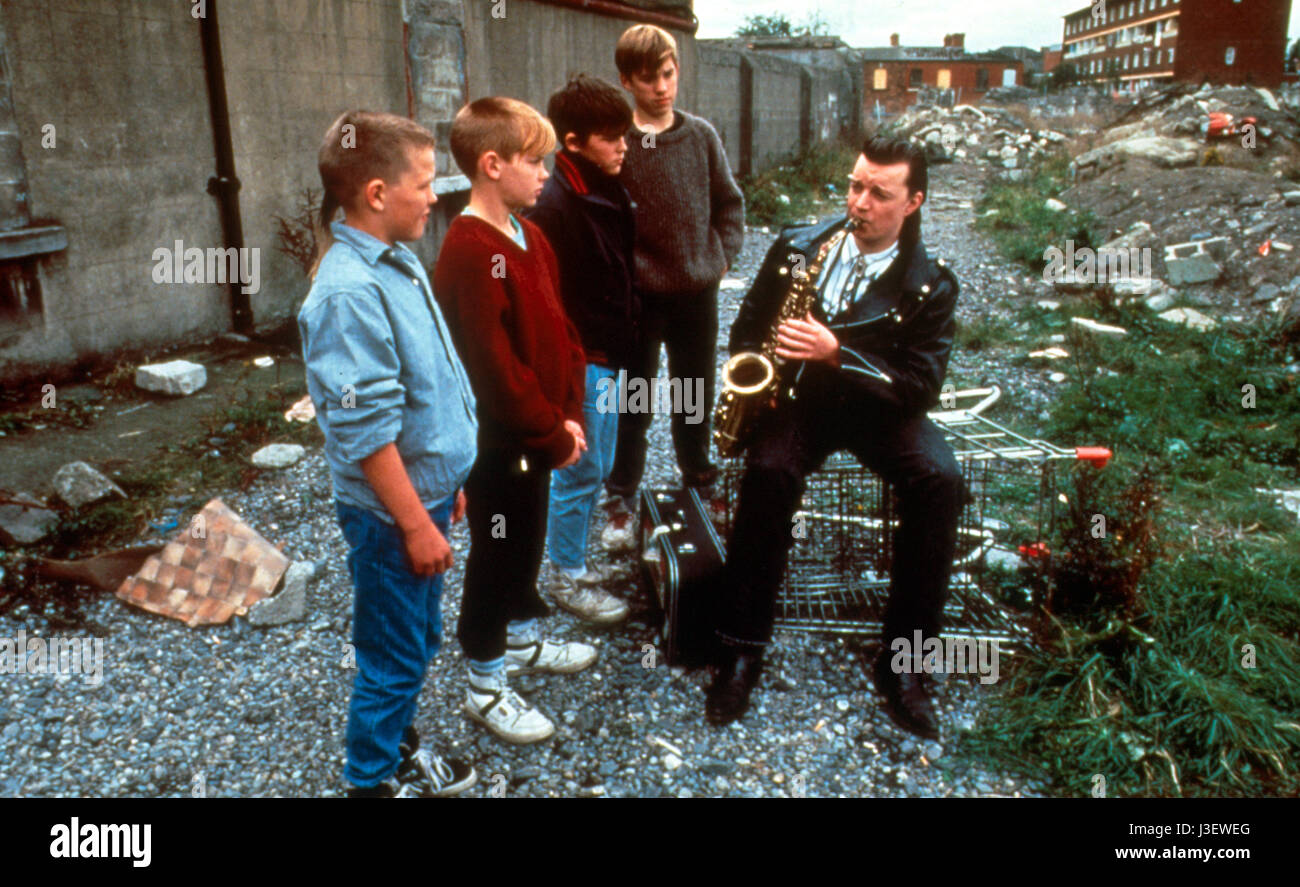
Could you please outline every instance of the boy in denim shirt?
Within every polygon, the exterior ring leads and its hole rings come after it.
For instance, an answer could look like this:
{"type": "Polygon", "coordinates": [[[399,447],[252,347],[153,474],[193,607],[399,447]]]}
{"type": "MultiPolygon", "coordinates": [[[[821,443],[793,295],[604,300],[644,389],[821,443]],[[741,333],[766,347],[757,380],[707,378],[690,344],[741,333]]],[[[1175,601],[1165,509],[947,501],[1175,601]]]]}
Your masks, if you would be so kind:
{"type": "Polygon", "coordinates": [[[440,646],[442,574],[454,563],[445,533],[466,509],[462,487],[476,456],[475,400],[424,270],[414,253],[398,242],[420,239],[434,201],[434,138],[411,120],[388,114],[352,110],[339,117],[326,134],[318,159],[325,192],[321,213],[320,247],[313,285],[298,316],[309,389],[324,436],[339,523],[350,548],[348,564],[354,587],[353,641],[357,666],[346,736],[349,797],[448,796],[472,786],[478,777],[470,765],[421,751],[413,720],[427,665],[440,646]],[[330,222],[340,207],[345,221],[330,222]]]}

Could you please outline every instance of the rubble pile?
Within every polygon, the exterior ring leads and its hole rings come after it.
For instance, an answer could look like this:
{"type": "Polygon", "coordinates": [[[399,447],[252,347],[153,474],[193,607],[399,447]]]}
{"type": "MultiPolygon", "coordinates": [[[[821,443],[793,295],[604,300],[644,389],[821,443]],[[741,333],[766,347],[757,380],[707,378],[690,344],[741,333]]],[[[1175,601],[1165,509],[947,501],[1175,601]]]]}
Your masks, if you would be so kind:
{"type": "Polygon", "coordinates": [[[1199,164],[1206,150],[1212,146],[1225,151],[1249,150],[1268,160],[1271,171],[1280,172],[1291,162],[1300,140],[1300,93],[1290,90],[1276,94],[1261,87],[1173,84],[1145,91],[1101,134],[1101,144],[1075,158],[1073,168],[1080,176],[1095,174],[1128,159],[1142,159],[1171,169],[1199,164]],[[1213,138],[1212,115],[1219,118],[1222,138],[1213,138]]]}
{"type": "Polygon", "coordinates": [[[975,108],[969,105],[959,105],[950,109],[938,106],[916,106],[901,115],[892,125],[891,134],[907,138],[924,146],[931,163],[959,160],[995,164],[1006,169],[1022,169],[1039,155],[1064,146],[1068,137],[1059,131],[1029,129],[1015,115],[996,107],[975,108]]]}

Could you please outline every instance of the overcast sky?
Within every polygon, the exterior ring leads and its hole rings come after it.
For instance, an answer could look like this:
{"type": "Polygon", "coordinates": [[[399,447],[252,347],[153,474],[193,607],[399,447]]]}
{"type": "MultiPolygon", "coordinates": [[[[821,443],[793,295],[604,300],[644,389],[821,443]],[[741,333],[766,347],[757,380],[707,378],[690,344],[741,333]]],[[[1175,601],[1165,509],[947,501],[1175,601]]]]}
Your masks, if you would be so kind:
{"type": "MultiPolygon", "coordinates": [[[[694,9],[700,23],[698,37],[709,38],[731,36],[748,15],[783,12],[797,24],[812,11],[819,11],[833,32],[855,47],[888,45],[890,33],[899,32],[903,45],[941,45],[946,32],[965,32],[967,50],[989,50],[1005,45],[1022,45],[1036,48],[1062,41],[1062,15],[1090,6],[1092,2],[1058,2],[1054,0],[930,0],[809,0],[795,4],[772,0],[695,0],[694,9]]],[[[1300,36],[1295,14],[1291,16],[1289,40],[1300,36]]]]}

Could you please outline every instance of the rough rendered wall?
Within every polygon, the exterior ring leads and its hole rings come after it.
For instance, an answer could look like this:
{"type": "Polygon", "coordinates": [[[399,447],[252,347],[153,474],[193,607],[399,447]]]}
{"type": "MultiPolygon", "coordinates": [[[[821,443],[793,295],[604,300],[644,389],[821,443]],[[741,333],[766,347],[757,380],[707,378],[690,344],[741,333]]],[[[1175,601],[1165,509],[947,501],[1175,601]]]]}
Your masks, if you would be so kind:
{"type": "Polygon", "coordinates": [[[7,33],[7,58],[13,75],[13,98],[26,158],[33,218],[51,220],[67,227],[68,248],[42,261],[43,320],[15,336],[0,326],[0,375],[130,344],[175,340],[197,332],[224,328],[230,315],[226,294],[220,286],[157,286],[151,279],[152,249],[182,238],[188,245],[219,245],[221,229],[212,198],[203,191],[215,163],[206,102],[194,98],[206,95],[197,26],[186,5],[160,0],[119,5],[60,0],[7,0],[1,5],[7,33]],[[55,126],[55,147],[41,148],[42,126],[55,126]]]}
{"type": "Polygon", "coordinates": [[[699,62],[698,99],[694,111],[709,120],[720,133],[733,172],[739,172],[741,129],[740,125],[741,105],[741,53],[714,46],[700,45],[698,51],[699,62]]]}
{"type": "Polygon", "coordinates": [[[753,101],[753,163],[755,172],[762,170],[800,152],[801,65],[786,60],[755,53],[750,55],[754,70],[753,101]]]}
{"type": "MultiPolygon", "coordinates": [[[[216,167],[198,24],[187,3],[158,0],[113,5],[72,0],[5,0],[3,4],[14,97],[27,162],[33,215],[65,225],[69,246],[43,263],[44,322],[16,335],[0,328],[0,375],[87,355],[211,335],[230,328],[228,288],[217,284],[158,284],[153,281],[153,250],[183,240],[185,247],[221,247],[222,235],[216,200],[205,189],[216,167]],[[56,148],[41,149],[41,126],[56,125],[56,148]]],[[[339,112],[350,105],[407,113],[400,0],[222,0],[219,18],[245,246],[260,249],[261,290],[250,298],[258,325],[289,316],[306,291],[300,270],[276,249],[275,215],[295,215],[301,188],[319,185],[314,159],[322,132],[339,112]]]]}

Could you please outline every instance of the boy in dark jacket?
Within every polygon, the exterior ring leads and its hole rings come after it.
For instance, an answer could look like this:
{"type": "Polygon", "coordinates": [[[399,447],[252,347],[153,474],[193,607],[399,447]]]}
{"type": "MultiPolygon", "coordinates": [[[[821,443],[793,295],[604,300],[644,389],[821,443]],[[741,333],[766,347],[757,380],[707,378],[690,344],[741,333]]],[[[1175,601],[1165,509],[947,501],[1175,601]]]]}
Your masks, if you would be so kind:
{"type": "Polygon", "coordinates": [[[600,78],[578,75],[549,99],[547,113],[564,148],[555,158],[555,174],[545,183],[541,197],[526,217],[543,230],[559,263],[561,296],[567,313],[579,331],[587,361],[583,413],[588,450],[576,464],[555,472],[550,493],[547,542],[553,569],[548,589],[558,605],[595,624],[610,624],[624,619],[629,611],[625,602],[597,587],[601,576],[586,569],[585,555],[590,521],[613,463],[618,427],[618,373],[630,365],[635,349],[638,311],[632,288],[635,244],[633,206],[628,193],[617,179],[627,147],[624,135],[632,122],[632,110],[618,88],[600,78]]]}

